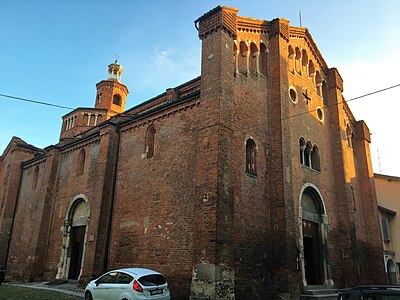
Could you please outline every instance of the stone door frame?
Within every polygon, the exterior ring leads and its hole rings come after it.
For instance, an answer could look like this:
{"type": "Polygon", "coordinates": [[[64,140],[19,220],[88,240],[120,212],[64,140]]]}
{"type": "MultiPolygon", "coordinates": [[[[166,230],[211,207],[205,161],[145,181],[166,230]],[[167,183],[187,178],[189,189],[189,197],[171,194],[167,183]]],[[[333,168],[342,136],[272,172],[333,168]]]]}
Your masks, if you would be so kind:
{"type": "Polygon", "coordinates": [[[329,285],[333,286],[333,280],[329,278],[328,248],[328,217],[326,212],[326,208],[324,203],[323,198],[318,188],[314,185],[310,183],[303,184],[303,186],[299,194],[299,209],[298,220],[299,238],[298,243],[300,252],[299,255],[299,262],[302,279],[303,287],[308,285],[305,274],[304,244],[303,239],[303,220],[311,221],[303,218],[302,199],[304,192],[310,191],[319,202],[319,211],[317,224],[318,224],[319,237],[321,260],[321,276],[322,274],[321,282],[325,285],[329,285]]]}
{"type": "Polygon", "coordinates": [[[70,203],[69,208],[65,217],[63,226],[61,227],[62,239],[60,257],[57,272],[56,279],[68,279],[70,266],[70,258],[69,254],[70,250],[71,235],[73,216],[75,210],[83,201],[86,205],[87,211],[87,216],[86,220],[82,220],[82,225],[86,226],[85,231],[84,243],[82,253],[81,267],[79,272],[78,281],[82,273],[84,265],[85,254],[86,250],[87,238],[88,225],[90,216],[90,208],[88,204],[88,200],[86,196],[82,194],[78,194],[80,195],[76,195],[70,203]]]}

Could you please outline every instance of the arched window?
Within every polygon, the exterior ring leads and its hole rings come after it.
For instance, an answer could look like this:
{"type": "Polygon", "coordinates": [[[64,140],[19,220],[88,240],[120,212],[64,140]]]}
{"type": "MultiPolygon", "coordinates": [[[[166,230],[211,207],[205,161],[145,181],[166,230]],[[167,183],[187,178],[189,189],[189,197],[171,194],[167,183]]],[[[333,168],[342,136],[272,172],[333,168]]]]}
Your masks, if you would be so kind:
{"type": "Polygon", "coordinates": [[[101,99],[102,93],[98,93],[96,98],[97,102],[97,104],[100,104],[101,103],[101,99]]]}
{"type": "Polygon", "coordinates": [[[257,74],[259,71],[258,64],[259,54],[260,54],[258,49],[254,42],[250,43],[250,50],[249,65],[249,69],[251,74],[257,74]]]}
{"type": "Polygon", "coordinates": [[[32,175],[32,179],[31,183],[32,189],[35,189],[37,186],[38,178],[39,170],[39,166],[36,166],[34,170],[32,175]]]}
{"type": "Polygon", "coordinates": [[[312,168],[311,154],[312,152],[312,146],[310,142],[307,142],[306,147],[304,152],[305,156],[305,162],[304,164],[308,167],[312,168]]]}
{"type": "Polygon", "coordinates": [[[253,175],[256,175],[256,145],[253,139],[248,139],[246,143],[246,173],[253,175]]]}
{"type": "Polygon", "coordinates": [[[322,79],[321,75],[319,71],[316,71],[315,76],[315,85],[317,92],[317,93],[321,98],[322,96],[322,79]]]}
{"type": "Polygon", "coordinates": [[[301,74],[301,52],[299,48],[297,47],[296,46],[295,57],[295,69],[298,74],[301,74]]]}
{"type": "Polygon", "coordinates": [[[313,78],[315,74],[315,68],[314,64],[312,60],[310,60],[308,64],[308,76],[313,78]]]}
{"type": "Polygon", "coordinates": [[[311,158],[311,165],[314,170],[321,171],[320,164],[320,159],[319,150],[317,146],[315,144],[312,149],[311,158]]]}
{"type": "Polygon", "coordinates": [[[304,138],[302,136],[299,141],[300,153],[300,162],[301,164],[305,164],[305,155],[306,143],[304,138]]]}
{"type": "Polygon", "coordinates": [[[120,106],[121,106],[121,96],[118,94],[114,94],[113,99],[113,104],[120,106]]]}
{"type": "Polygon", "coordinates": [[[152,125],[148,127],[146,134],[146,141],[145,145],[146,157],[148,158],[152,158],[154,155],[155,136],[156,132],[155,128],[152,125]]]}
{"type": "Polygon", "coordinates": [[[294,73],[294,67],[295,63],[294,62],[295,58],[294,51],[293,47],[289,45],[288,50],[288,67],[290,72],[293,73],[294,73]]]}
{"type": "Polygon", "coordinates": [[[84,171],[85,161],[85,150],[83,149],[81,149],[79,153],[78,161],[77,174],[78,175],[82,175],[84,171]]]}
{"type": "Polygon", "coordinates": [[[247,76],[248,68],[248,47],[244,41],[241,41],[239,44],[239,49],[238,64],[239,72],[244,75],[247,76]]]}
{"type": "Polygon", "coordinates": [[[259,67],[260,71],[263,75],[268,76],[268,67],[269,69],[268,62],[268,50],[265,44],[261,42],[260,46],[260,50],[259,67]]]}
{"type": "Polygon", "coordinates": [[[302,65],[302,69],[304,73],[304,74],[308,74],[308,55],[307,53],[303,48],[302,52],[302,56],[301,61],[302,65]]]}

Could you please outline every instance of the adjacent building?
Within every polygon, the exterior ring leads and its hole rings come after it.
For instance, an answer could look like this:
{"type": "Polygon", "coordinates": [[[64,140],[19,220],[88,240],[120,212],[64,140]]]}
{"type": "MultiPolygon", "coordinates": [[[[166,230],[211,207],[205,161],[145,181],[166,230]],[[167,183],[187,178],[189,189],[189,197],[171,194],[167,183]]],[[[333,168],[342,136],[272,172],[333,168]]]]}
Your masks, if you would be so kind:
{"type": "Polygon", "coordinates": [[[397,214],[400,210],[400,178],[398,177],[379,174],[374,174],[374,180],[377,196],[379,214],[382,232],[383,248],[384,252],[383,253],[385,265],[385,269],[387,276],[387,280],[389,284],[398,284],[399,280],[400,258],[400,236],[399,232],[400,224],[400,220],[397,214]]]}
{"type": "Polygon", "coordinates": [[[238,9],[218,6],[194,21],[202,44],[201,75],[125,111],[128,89],[121,81],[122,68],[117,60],[108,67],[109,78],[98,83],[94,108],[78,108],[64,116],[59,143],[40,150],[14,136],[1,157],[0,218],[1,241],[0,263],[6,265],[8,276],[28,281],[67,278],[85,281],[110,269],[129,266],[143,266],[160,270],[167,278],[175,299],[297,299],[310,286],[342,287],[386,282],[380,226],[369,150],[370,134],[365,122],[356,120],[342,95],[343,82],[338,70],[328,67],[308,29],[292,26],[286,19],[262,20],[238,16],[238,9]]]}

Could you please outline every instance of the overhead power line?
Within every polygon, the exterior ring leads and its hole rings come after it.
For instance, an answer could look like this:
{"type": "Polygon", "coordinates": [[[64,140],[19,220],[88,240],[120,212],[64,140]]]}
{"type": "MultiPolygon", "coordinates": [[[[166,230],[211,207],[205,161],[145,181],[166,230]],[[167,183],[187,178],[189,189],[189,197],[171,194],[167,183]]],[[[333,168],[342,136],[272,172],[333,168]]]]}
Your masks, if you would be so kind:
{"type": "MultiPolygon", "coordinates": [[[[43,105],[59,108],[71,110],[74,110],[75,108],[54,104],[47,102],[29,99],[9,95],[1,94],[0,95],[2,97],[4,97],[16,100],[28,102],[43,105]]],[[[346,102],[349,102],[375,94],[391,89],[395,88],[400,86],[400,84],[396,84],[396,85],[385,88],[372,92],[346,100],[346,102]]],[[[317,110],[310,110],[304,112],[285,117],[282,119],[288,119],[290,118],[307,114],[317,110]]],[[[332,105],[326,106],[324,107],[327,108],[341,104],[344,101],[339,102],[332,105]]]]}
{"type": "Polygon", "coordinates": [[[59,108],[71,110],[74,110],[74,108],[63,106],[46,102],[34,100],[18,97],[9,95],[1,94],[0,95],[2,97],[4,97],[21,101],[23,101],[37,104],[49,106],[59,108]]]}
{"type": "MultiPolygon", "coordinates": [[[[359,96],[355,97],[345,101],[345,102],[349,102],[375,94],[391,89],[395,88],[400,86],[400,84],[395,84],[397,85],[392,86],[382,89],[372,92],[359,96]]],[[[287,119],[299,116],[310,113],[310,112],[314,112],[318,109],[314,109],[312,110],[308,110],[304,112],[281,118],[283,119],[287,119]]],[[[344,103],[344,101],[340,101],[340,102],[330,105],[325,106],[324,108],[328,108],[336,106],[340,104],[344,103]]]]}
{"type": "Polygon", "coordinates": [[[361,98],[371,95],[379,93],[390,89],[395,88],[400,86],[400,84],[396,84],[396,85],[389,87],[383,89],[368,93],[364,95],[352,98],[348,100],[345,100],[348,102],[356,100],[360,98],[361,98]]]}

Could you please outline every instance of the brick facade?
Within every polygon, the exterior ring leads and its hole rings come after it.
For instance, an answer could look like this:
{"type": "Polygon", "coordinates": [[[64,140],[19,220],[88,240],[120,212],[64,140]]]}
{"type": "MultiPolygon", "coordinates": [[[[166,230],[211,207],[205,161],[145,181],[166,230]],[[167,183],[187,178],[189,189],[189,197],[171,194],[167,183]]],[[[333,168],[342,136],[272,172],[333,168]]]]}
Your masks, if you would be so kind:
{"type": "Polygon", "coordinates": [[[127,88],[119,81],[122,69],[117,62],[109,66],[109,73],[118,70],[118,77],[101,81],[97,86],[97,95],[101,92],[101,102],[96,98],[95,108],[79,108],[64,117],[64,123],[59,144],[41,150],[31,146],[24,156],[15,156],[13,139],[1,158],[2,210],[0,215],[1,243],[9,250],[0,252],[1,262],[6,263],[8,276],[25,280],[51,280],[57,278],[79,278],[83,282],[112,268],[142,266],[156,269],[167,277],[174,299],[297,299],[306,285],[334,285],[338,287],[384,282],[381,240],[369,148],[370,134],[364,122],[356,121],[342,96],[343,82],[337,70],[328,67],[307,29],[290,26],[285,18],[268,21],[239,17],[237,8],[217,7],[195,21],[202,44],[201,76],[130,109],[124,111],[127,88]],[[86,112],[105,116],[97,122],[82,118],[86,112]],[[115,107],[114,93],[122,95],[119,107],[115,107]],[[8,166],[13,169],[12,176],[6,174],[8,166]]]}

